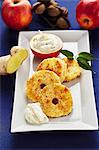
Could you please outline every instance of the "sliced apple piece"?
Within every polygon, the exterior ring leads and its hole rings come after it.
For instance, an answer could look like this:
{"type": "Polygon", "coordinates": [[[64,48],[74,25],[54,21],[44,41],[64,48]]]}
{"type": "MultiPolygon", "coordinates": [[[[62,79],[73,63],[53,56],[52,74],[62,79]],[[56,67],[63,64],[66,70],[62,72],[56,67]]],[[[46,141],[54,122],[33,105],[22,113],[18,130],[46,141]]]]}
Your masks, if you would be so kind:
{"type": "Polygon", "coordinates": [[[11,56],[7,64],[7,68],[6,69],[7,73],[11,74],[12,73],[13,73],[19,68],[23,61],[27,58],[28,54],[28,51],[24,48],[21,49],[13,55],[11,56]]]}

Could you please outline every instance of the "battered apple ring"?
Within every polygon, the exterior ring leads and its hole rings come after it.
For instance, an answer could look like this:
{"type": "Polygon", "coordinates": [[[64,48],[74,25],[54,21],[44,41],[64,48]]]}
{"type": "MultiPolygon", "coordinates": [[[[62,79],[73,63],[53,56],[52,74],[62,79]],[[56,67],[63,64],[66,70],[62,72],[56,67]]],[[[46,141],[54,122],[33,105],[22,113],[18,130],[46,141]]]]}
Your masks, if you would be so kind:
{"type": "Polygon", "coordinates": [[[58,58],[47,58],[49,59],[44,59],[37,67],[37,71],[40,70],[50,70],[56,73],[60,78],[61,84],[65,79],[67,68],[67,64],[62,60],[58,58]]]}
{"type": "Polygon", "coordinates": [[[60,79],[54,72],[46,70],[42,70],[35,72],[31,78],[27,80],[26,85],[26,94],[27,98],[33,101],[34,102],[39,102],[39,101],[41,98],[41,92],[44,87],[50,84],[56,83],[60,83],[60,79]]]}
{"type": "Polygon", "coordinates": [[[54,83],[53,85],[47,85],[47,86],[43,88],[42,92],[41,105],[42,108],[44,113],[49,117],[58,117],[68,115],[70,112],[71,114],[73,102],[72,101],[72,97],[70,92],[68,88],[63,85],[58,83],[54,83]]]}

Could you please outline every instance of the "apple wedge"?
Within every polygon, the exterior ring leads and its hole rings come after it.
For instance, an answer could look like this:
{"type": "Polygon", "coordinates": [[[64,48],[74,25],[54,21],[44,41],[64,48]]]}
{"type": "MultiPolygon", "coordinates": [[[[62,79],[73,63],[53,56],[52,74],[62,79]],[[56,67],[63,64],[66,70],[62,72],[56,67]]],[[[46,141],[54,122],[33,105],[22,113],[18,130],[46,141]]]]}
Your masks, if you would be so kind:
{"type": "Polygon", "coordinates": [[[28,51],[24,48],[21,49],[15,53],[15,54],[10,57],[8,62],[7,65],[6,70],[8,74],[12,74],[13,73],[19,68],[23,61],[27,58],[28,55],[28,51]]]}

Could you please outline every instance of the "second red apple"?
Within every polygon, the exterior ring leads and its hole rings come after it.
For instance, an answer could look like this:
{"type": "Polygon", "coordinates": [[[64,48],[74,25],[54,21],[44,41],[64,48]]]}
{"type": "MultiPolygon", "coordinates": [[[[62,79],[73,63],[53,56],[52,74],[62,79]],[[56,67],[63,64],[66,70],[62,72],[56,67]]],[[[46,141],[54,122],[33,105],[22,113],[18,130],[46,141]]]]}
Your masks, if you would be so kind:
{"type": "Polygon", "coordinates": [[[86,29],[93,29],[99,27],[99,0],[80,0],[77,6],[76,11],[76,16],[77,20],[81,27],[82,27],[86,29]]]}

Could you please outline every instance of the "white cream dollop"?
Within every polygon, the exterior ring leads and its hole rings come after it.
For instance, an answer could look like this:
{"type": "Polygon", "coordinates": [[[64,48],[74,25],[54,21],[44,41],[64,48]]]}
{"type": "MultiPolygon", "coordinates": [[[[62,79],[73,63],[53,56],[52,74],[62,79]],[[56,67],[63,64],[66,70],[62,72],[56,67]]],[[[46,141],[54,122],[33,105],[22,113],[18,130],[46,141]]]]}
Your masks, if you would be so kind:
{"type": "Polygon", "coordinates": [[[31,103],[27,104],[27,105],[25,109],[24,115],[27,122],[31,124],[40,124],[47,123],[49,121],[48,117],[44,114],[41,108],[39,103],[31,103]]]}

